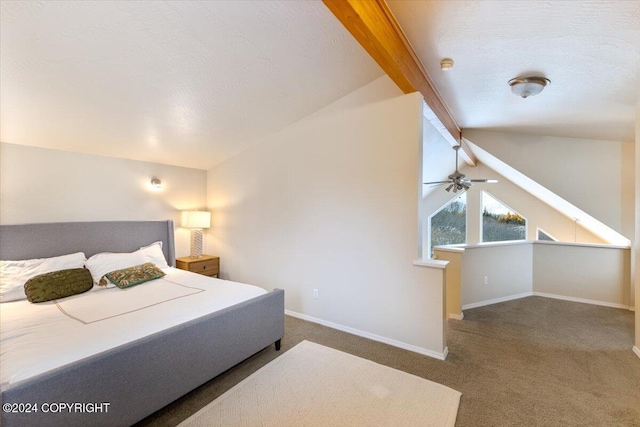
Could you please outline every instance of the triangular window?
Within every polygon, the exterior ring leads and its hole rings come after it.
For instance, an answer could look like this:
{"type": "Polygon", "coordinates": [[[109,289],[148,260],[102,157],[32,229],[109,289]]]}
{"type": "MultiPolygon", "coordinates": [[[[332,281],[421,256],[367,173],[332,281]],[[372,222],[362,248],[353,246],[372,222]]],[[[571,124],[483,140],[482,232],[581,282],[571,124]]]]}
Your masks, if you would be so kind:
{"type": "Polygon", "coordinates": [[[433,254],[433,247],[440,245],[459,244],[466,243],[466,193],[464,193],[449,202],[429,218],[430,244],[430,249],[431,257],[433,254]]]}
{"type": "Polygon", "coordinates": [[[538,228],[537,231],[537,240],[544,241],[558,241],[544,231],[542,229],[538,228]]]}
{"type": "Polygon", "coordinates": [[[515,240],[526,240],[526,219],[487,192],[482,192],[482,242],[510,241],[515,240]]]}

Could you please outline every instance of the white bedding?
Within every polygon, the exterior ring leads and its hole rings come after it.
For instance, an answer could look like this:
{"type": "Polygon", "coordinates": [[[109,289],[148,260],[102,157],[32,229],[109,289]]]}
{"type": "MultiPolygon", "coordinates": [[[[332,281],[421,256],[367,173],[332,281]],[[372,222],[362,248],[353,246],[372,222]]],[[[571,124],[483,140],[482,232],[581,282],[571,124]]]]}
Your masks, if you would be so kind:
{"type": "Polygon", "coordinates": [[[173,268],[163,269],[167,275],[163,278],[126,289],[113,288],[80,294],[53,302],[33,304],[25,300],[4,303],[0,304],[0,381],[3,390],[15,383],[168,328],[266,293],[264,289],[254,286],[216,279],[173,268]],[[67,314],[62,313],[61,306],[67,314]]]}

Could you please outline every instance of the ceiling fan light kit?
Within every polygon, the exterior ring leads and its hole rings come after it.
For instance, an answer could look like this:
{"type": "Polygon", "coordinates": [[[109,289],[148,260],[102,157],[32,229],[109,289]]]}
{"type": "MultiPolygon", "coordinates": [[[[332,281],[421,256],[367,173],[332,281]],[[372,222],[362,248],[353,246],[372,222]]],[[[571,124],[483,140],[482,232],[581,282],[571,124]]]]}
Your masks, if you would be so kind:
{"type": "Polygon", "coordinates": [[[526,98],[530,96],[534,96],[540,93],[544,88],[544,87],[550,83],[549,79],[543,77],[533,76],[528,77],[517,77],[513,79],[509,80],[508,84],[510,85],[512,93],[523,98],[526,98]]]}
{"type": "Polygon", "coordinates": [[[462,190],[468,190],[473,183],[497,183],[498,181],[494,179],[466,179],[465,175],[458,171],[458,152],[461,147],[460,144],[452,147],[455,150],[456,154],[455,172],[448,176],[448,181],[428,182],[423,183],[426,185],[440,185],[449,184],[446,188],[447,192],[453,191],[455,193],[462,190]]]}

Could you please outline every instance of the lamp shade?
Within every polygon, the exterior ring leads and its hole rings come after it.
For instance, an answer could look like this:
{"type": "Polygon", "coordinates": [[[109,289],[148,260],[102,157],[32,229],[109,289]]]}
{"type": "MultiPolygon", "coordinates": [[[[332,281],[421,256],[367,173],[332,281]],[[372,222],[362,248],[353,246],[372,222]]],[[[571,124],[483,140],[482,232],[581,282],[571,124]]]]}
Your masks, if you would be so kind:
{"type": "Polygon", "coordinates": [[[211,219],[211,213],[204,211],[182,211],[182,227],[201,229],[210,227],[211,219]]]}

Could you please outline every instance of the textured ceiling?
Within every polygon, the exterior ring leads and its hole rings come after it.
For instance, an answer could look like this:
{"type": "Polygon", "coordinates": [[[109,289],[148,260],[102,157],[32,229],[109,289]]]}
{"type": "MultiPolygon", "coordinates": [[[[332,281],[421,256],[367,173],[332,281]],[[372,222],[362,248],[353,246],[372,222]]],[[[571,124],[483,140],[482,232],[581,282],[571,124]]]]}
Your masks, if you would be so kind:
{"type": "Polygon", "coordinates": [[[2,1],[0,39],[0,141],[200,168],[208,168],[246,149],[263,136],[290,124],[383,75],[381,70],[320,1],[113,2],[109,1],[63,2],[2,1]]]}
{"type": "Polygon", "coordinates": [[[640,95],[640,0],[594,1],[409,1],[387,0],[390,7],[443,98],[461,127],[599,139],[633,141],[635,110],[640,95]],[[526,99],[519,98],[511,93],[507,81],[517,76],[537,73],[550,79],[551,83],[540,95],[526,99]],[[439,62],[444,57],[452,57],[456,64],[451,71],[441,72],[439,62]]]}

